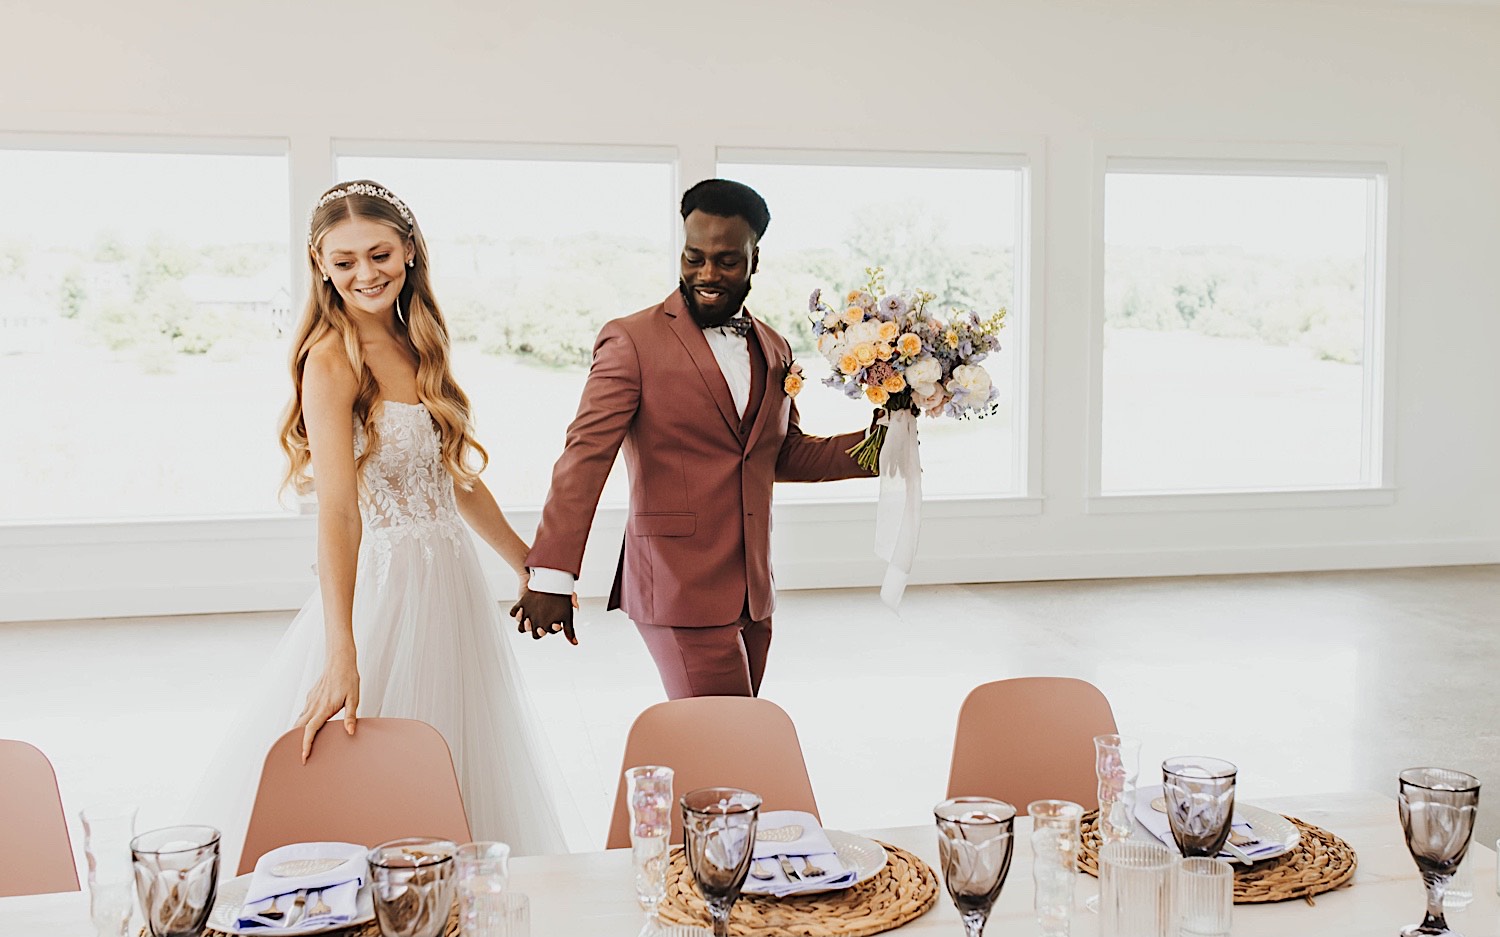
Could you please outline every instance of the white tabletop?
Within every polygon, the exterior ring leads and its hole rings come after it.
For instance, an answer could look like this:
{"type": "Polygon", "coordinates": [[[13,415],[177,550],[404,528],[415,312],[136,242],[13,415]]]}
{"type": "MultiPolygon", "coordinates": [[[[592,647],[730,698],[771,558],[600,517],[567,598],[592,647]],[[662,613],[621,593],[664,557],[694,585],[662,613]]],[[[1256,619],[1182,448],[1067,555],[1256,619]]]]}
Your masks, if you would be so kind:
{"type": "MultiPolygon", "coordinates": [[[[1238,937],[1283,937],[1295,934],[1318,934],[1322,937],[1393,935],[1403,926],[1421,920],[1426,894],[1403,840],[1394,798],[1372,793],[1341,793],[1260,800],[1257,805],[1299,818],[1334,832],[1355,848],[1359,864],[1352,885],[1313,900],[1235,906],[1232,933],[1238,937]]],[[[533,937],[631,937],[639,932],[642,916],[634,900],[629,849],[512,860],[511,886],[530,895],[533,937]]],[[[48,935],[52,937],[93,937],[85,893],[73,893],[0,899],[0,935],[48,935]]],[[[1449,925],[1470,937],[1500,935],[1500,899],[1496,893],[1496,853],[1476,840],[1467,861],[1473,864],[1475,899],[1467,910],[1449,914],[1449,925]]],[[[987,929],[990,934],[1033,934],[1030,836],[1018,834],[1011,873],[987,929]]],[[[937,869],[936,836],[931,824],[861,832],[909,850],[937,869]]],[[[899,929],[900,934],[962,934],[962,925],[945,892],[931,912],[899,929]]],[[[1081,909],[1083,898],[1097,889],[1094,878],[1080,875],[1074,937],[1096,937],[1097,917],[1081,909]]],[[[1018,821],[1018,832],[1027,832],[1030,821],[1018,821]]]]}

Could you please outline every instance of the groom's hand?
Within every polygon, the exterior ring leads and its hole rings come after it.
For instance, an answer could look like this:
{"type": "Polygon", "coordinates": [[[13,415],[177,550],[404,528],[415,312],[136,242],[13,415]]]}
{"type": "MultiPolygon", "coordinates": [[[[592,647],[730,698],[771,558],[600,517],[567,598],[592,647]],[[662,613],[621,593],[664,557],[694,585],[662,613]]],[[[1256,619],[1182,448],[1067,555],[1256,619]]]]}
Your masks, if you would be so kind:
{"type": "Polygon", "coordinates": [[[572,596],[536,591],[527,588],[509,612],[518,623],[518,632],[524,633],[530,632],[534,639],[539,639],[550,633],[563,632],[571,644],[578,645],[574,630],[573,601],[572,596]]]}

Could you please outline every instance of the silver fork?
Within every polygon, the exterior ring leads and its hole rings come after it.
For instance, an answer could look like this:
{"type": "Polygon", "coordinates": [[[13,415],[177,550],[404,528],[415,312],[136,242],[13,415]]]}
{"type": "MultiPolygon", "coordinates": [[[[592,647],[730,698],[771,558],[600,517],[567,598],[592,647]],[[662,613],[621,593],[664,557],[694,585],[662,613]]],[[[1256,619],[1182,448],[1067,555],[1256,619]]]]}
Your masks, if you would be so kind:
{"type": "Polygon", "coordinates": [[[804,867],[803,872],[804,877],[810,877],[814,878],[822,876],[826,874],[825,870],[813,864],[808,857],[800,857],[804,867]]]}

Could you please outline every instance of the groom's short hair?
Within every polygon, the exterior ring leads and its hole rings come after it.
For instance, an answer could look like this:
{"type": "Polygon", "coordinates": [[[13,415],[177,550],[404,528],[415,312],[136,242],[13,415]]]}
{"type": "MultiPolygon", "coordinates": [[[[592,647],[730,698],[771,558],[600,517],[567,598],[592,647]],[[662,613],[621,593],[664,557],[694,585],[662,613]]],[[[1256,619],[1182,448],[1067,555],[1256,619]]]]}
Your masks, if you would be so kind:
{"type": "Polygon", "coordinates": [[[755,234],[757,242],[764,234],[770,222],[770,211],[764,199],[752,188],[742,183],[725,179],[709,179],[697,183],[685,192],[681,201],[681,216],[685,219],[695,210],[722,217],[741,217],[750,225],[755,234]]]}

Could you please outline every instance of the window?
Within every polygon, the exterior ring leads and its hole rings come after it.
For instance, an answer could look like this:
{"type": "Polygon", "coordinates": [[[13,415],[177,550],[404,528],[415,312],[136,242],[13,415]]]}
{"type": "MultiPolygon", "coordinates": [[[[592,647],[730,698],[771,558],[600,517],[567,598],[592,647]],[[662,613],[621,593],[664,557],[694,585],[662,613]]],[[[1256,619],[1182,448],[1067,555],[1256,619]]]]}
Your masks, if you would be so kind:
{"type": "MultiPolygon", "coordinates": [[[[864,269],[881,265],[891,288],[922,288],[937,294],[936,308],[964,306],[984,316],[1006,306],[1010,313],[1000,352],[983,362],[1001,391],[1000,412],[981,421],[920,420],[924,496],[989,496],[1018,494],[1025,481],[1020,465],[1023,425],[1016,356],[1021,349],[1025,263],[1017,261],[1025,246],[1025,169],[1017,162],[995,157],[894,157],[878,163],[874,158],[801,152],[733,151],[720,153],[719,174],[753,186],[767,199],[773,219],[761,246],[760,267],[747,305],[786,336],[810,378],[797,402],[805,431],[825,435],[859,430],[868,425],[871,406],[820,385],[829,367],[812,347],[806,299],[815,287],[836,295],[864,285],[864,269]]],[[[876,480],[853,480],[817,486],[787,485],[778,487],[779,500],[876,496],[876,480]]]]}
{"type": "Polygon", "coordinates": [[[1326,169],[1315,165],[1238,165],[1230,171],[1166,160],[1112,160],[1106,170],[1104,200],[1104,316],[1100,489],[1103,494],[1200,492],[1372,487],[1380,484],[1380,347],[1385,179],[1381,168],[1326,169]]]}
{"type": "Polygon", "coordinates": [[[99,152],[63,144],[51,149],[25,148],[0,137],[0,331],[0,440],[0,521],[276,513],[283,459],[276,441],[278,414],[289,396],[284,338],[293,314],[288,256],[288,168],[284,145],[232,145],[233,152],[99,152]]]}
{"type": "MultiPolygon", "coordinates": [[[[454,340],[454,375],[473,401],[477,433],[492,455],[486,481],[505,508],[542,505],[556,457],[562,453],[565,431],[576,412],[597,331],[606,321],[658,303],[675,289],[675,164],[661,153],[647,159],[549,159],[345,154],[336,161],[340,179],[369,178],[389,187],[411,206],[424,233],[432,260],[434,288],[454,340]]],[[[622,506],[628,497],[619,463],[600,503],[622,506]]]]}

